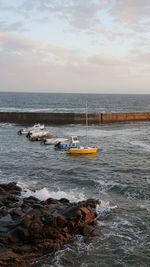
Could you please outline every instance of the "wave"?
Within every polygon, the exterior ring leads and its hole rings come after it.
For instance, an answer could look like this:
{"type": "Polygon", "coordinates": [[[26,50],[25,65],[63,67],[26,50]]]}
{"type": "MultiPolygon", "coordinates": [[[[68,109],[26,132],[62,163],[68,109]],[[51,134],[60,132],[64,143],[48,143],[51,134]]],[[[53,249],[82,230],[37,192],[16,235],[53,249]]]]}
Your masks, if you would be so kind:
{"type": "Polygon", "coordinates": [[[101,204],[99,205],[97,205],[96,210],[97,214],[98,214],[97,218],[102,215],[104,216],[109,213],[113,210],[117,209],[118,207],[117,205],[113,205],[108,201],[101,200],[101,204]]]}
{"type": "Polygon", "coordinates": [[[3,128],[11,128],[16,124],[14,123],[9,123],[5,122],[7,123],[1,122],[0,123],[0,127],[3,128]]]}
{"type": "MultiPolygon", "coordinates": [[[[68,200],[71,202],[77,202],[81,201],[86,200],[86,197],[84,193],[82,192],[77,192],[77,190],[72,190],[66,191],[66,192],[61,190],[55,191],[49,191],[48,188],[44,187],[44,188],[33,191],[28,188],[27,184],[18,183],[19,186],[23,189],[22,193],[22,197],[25,198],[31,196],[33,196],[41,200],[45,200],[49,198],[59,199],[64,198],[70,199],[68,200]]],[[[116,209],[117,207],[117,205],[113,205],[108,201],[101,200],[101,204],[99,205],[97,205],[96,210],[99,217],[99,214],[103,215],[110,212],[112,210],[116,209]]]]}
{"type": "Polygon", "coordinates": [[[70,190],[66,192],[61,190],[55,191],[49,191],[48,188],[45,187],[41,189],[36,189],[38,190],[33,191],[29,189],[27,184],[18,183],[18,187],[19,185],[22,189],[23,190],[22,195],[23,199],[25,197],[33,196],[36,197],[41,200],[46,200],[47,198],[51,198],[58,199],[58,200],[62,198],[66,198],[71,202],[76,202],[85,200],[86,198],[83,192],[78,192],[75,190],[70,190]]]}
{"type": "Polygon", "coordinates": [[[2,112],[36,112],[34,113],[38,112],[42,112],[55,113],[65,112],[63,113],[85,113],[85,109],[84,108],[80,108],[72,107],[74,108],[69,107],[69,108],[64,107],[52,108],[27,108],[29,107],[25,108],[9,107],[1,107],[0,110],[2,112]]]}
{"type": "Polygon", "coordinates": [[[144,150],[149,152],[150,150],[150,144],[145,143],[140,141],[133,141],[129,143],[131,144],[131,145],[139,147],[143,149],[144,150]]]}

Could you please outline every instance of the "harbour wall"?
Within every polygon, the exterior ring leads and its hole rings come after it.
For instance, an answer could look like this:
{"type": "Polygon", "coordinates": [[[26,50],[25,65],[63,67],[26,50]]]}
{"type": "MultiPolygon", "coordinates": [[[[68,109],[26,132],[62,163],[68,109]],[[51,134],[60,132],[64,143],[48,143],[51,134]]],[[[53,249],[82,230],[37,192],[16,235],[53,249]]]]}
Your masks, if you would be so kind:
{"type": "MultiPolygon", "coordinates": [[[[16,123],[24,125],[28,124],[39,123],[37,122],[48,124],[46,125],[75,124],[85,124],[86,116],[86,114],[82,113],[44,113],[38,112],[40,113],[28,112],[0,112],[0,122],[5,122],[16,123]]],[[[125,122],[138,121],[150,121],[150,112],[138,112],[132,113],[134,112],[130,113],[94,113],[88,114],[88,124],[97,124],[97,125],[109,123],[125,122]]]]}

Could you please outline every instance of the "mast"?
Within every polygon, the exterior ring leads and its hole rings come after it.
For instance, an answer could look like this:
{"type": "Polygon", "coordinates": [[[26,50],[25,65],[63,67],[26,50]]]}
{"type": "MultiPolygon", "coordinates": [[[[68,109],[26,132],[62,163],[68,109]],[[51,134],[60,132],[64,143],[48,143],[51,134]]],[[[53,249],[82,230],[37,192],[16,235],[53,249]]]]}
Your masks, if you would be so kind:
{"type": "Polygon", "coordinates": [[[87,100],[86,102],[86,144],[88,144],[88,137],[87,133],[88,129],[88,113],[87,100]]]}

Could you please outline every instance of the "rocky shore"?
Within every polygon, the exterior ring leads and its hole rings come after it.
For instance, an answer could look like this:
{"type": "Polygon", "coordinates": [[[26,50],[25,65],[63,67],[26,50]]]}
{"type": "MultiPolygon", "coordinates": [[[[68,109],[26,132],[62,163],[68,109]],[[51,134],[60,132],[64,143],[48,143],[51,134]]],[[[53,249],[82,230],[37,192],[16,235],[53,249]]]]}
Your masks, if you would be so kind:
{"type": "Polygon", "coordinates": [[[99,230],[96,224],[96,205],[101,203],[99,200],[90,199],[76,203],[72,203],[67,199],[63,198],[58,200],[52,198],[42,201],[32,196],[23,199],[21,196],[22,189],[14,182],[12,183],[4,184],[0,184],[0,266],[16,267],[21,265],[24,266],[29,266],[40,257],[51,252],[57,251],[64,244],[71,240],[76,234],[89,235],[99,235],[99,230]]]}

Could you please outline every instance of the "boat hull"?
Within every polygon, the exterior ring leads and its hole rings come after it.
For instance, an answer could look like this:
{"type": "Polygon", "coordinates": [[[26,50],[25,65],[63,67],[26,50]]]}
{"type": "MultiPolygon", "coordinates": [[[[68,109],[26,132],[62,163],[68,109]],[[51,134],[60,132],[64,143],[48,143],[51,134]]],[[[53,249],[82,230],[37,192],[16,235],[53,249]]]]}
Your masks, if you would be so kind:
{"type": "Polygon", "coordinates": [[[96,153],[98,149],[96,148],[75,148],[73,149],[69,149],[67,152],[67,153],[72,154],[95,154],[96,153]]]}

